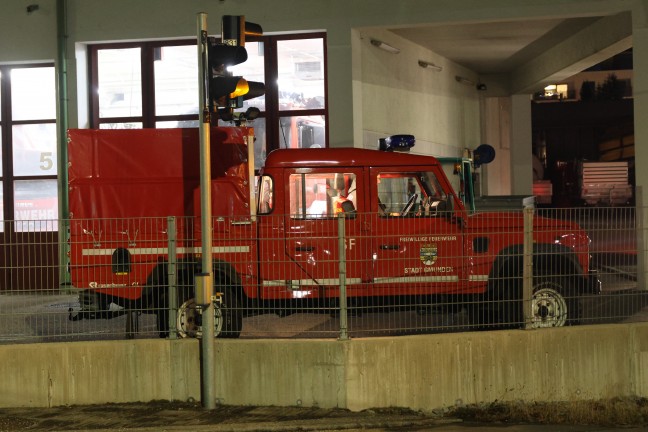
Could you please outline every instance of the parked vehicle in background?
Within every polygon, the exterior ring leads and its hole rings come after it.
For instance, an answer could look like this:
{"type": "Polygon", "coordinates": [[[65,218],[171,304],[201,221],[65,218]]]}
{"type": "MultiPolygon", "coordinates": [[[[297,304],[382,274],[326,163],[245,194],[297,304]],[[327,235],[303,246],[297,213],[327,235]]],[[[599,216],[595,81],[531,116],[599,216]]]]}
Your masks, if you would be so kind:
{"type": "Polygon", "coordinates": [[[579,163],[580,197],[585,204],[593,206],[600,205],[625,205],[629,203],[633,197],[632,188],[629,182],[628,169],[628,161],[610,162],[589,162],[583,161],[579,163]]]}

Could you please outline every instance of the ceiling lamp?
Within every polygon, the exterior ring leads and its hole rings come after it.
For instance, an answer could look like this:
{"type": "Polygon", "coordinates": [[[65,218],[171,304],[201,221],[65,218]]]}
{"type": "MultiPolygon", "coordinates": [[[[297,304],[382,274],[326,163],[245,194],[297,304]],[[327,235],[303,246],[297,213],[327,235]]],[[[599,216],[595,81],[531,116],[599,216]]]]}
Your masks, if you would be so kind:
{"type": "Polygon", "coordinates": [[[455,77],[456,81],[462,84],[470,86],[474,86],[475,84],[475,82],[467,78],[457,75],[455,77]]]}
{"type": "Polygon", "coordinates": [[[373,39],[370,40],[370,41],[372,45],[384,50],[393,54],[397,54],[400,53],[400,49],[399,49],[379,40],[373,39]]]}
{"type": "Polygon", "coordinates": [[[438,72],[442,71],[443,68],[433,63],[422,60],[418,60],[418,64],[420,67],[432,70],[438,72]]]}

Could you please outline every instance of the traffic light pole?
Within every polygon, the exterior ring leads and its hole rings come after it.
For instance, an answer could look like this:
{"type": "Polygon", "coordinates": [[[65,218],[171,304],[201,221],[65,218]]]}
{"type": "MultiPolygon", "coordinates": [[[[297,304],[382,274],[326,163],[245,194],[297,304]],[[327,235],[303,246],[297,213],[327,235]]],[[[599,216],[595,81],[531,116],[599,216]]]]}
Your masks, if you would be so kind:
{"type": "Polygon", "coordinates": [[[212,73],[209,69],[208,52],[207,13],[199,13],[197,21],[197,37],[199,76],[199,96],[200,122],[199,126],[200,144],[200,174],[201,208],[202,252],[202,269],[203,275],[208,274],[206,287],[196,287],[196,303],[203,303],[202,317],[201,362],[201,399],[203,407],[207,409],[215,409],[214,380],[215,375],[214,352],[214,344],[215,322],[213,298],[212,268],[211,185],[210,148],[210,138],[209,79],[212,73]],[[201,302],[198,298],[204,296],[201,302]]]}

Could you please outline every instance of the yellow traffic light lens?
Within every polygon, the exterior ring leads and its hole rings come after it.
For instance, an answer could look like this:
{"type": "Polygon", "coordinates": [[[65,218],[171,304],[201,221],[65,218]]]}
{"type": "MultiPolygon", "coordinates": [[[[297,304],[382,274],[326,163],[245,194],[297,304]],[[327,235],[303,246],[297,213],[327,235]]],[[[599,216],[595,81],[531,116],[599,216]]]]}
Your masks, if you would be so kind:
{"type": "Polygon", "coordinates": [[[236,98],[244,95],[248,93],[249,91],[249,86],[246,80],[242,78],[237,82],[235,90],[228,96],[231,98],[236,98]]]}

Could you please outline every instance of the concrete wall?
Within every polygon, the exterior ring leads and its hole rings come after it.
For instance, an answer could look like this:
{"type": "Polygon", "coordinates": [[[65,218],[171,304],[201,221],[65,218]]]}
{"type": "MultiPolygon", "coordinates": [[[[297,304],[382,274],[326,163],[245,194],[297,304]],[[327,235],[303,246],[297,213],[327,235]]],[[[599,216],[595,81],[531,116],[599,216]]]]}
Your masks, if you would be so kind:
{"type": "Polygon", "coordinates": [[[200,400],[199,345],[197,340],[166,341],[162,340],[130,340],[42,344],[8,345],[0,346],[0,374],[3,390],[0,394],[0,407],[28,406],[43,407],[77,404],[94,404],[159,400],[185,400],[190,397],[200,400]]]}
{"type": "MultiPolygon", "coordinates": [[[[499,401],[553,401],[592,400],[626,396],[648,397],[648,322],[623,325],[605,325],[531,331],[507,331],[476,333],[460,333],[349,340],[244,340],[216,341],[215,396],[219,404],[336,407],[358,410],[375,407],[404,407],[425,411],[452,405],[499,401]]],[[[4,383],[0,397],[0,407],[43,407],[73,404],[200,399],[199,344],[197,340],[130,340],[0,346],[0,382],[4,383]]]]}

